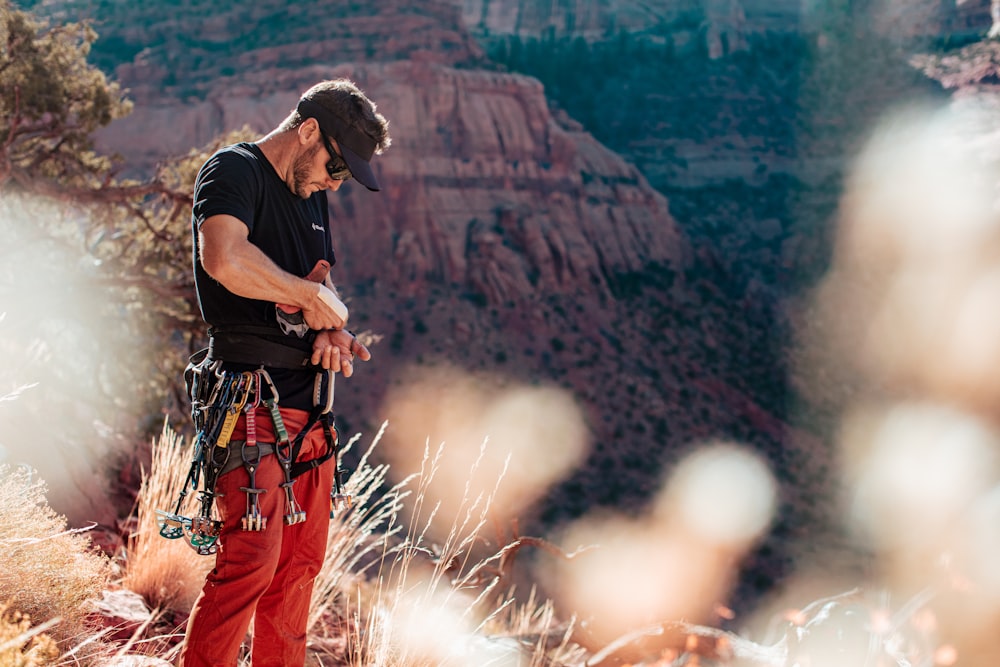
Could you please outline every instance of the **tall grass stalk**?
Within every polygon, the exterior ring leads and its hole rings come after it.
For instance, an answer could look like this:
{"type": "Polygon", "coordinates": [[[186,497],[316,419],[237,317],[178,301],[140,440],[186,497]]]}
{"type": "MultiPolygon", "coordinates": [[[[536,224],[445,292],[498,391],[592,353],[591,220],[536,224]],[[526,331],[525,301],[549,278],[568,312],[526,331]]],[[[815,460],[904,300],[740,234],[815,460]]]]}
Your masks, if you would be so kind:
{"type": "MultiPolygon", "coordinates": [[[[384,423],[346,483],[344,491],[352,497],[352,506],[348,509],[339,511],[331,523],[324,563],[315,581],[308,626],[312,629],[323,615],[337,605],[345,579],[363,577],[368,569],[381,563],[385,556],[387,545],[403,528],[394,522],[403,508],[403,502],[411,493],[405,489],[409,478],[391,488],[388,492],[378,496],[386,480],[389,468],[384,464],[371,465],[371,456],[387,427],[384,423]]],[[[342,454],[348,453],[358,440],[357,435],[342,449],[342,454]]]]}
{"type": "Polygon", "coordinates": [[[552,600],[539,601],[534,586],[523,604],[504,604],[488,619],[490,626],[484,629],[498,636],[506,636],[517,639],[524,647],[530,659],[526,667],[544,667],[552,665],[581,665],[586,661],[587,653],[583,648],[572,642],[572,636],[576,626],[575,618],[561,624],[557,619],[552,600]]]}
{"type": "MultiPolygon", "coordinates": [[[[361,506],[386,479],[387,466],[369,466],[369,458],[385,428],[384,424],[348,484],[361,501],[338,521],[331,532],[330,552],[314,596],[314,622],[323,611],[337,610],[344,622],[346,664],[353,666],[405,667],[483,664],[528,666],[553,664],[546,655],[554,650],[568,657],[574,654],[567,629],[552,634],[554,613],[550,603],[539,604],[534,594],[520,607],[511,594],[498,595],[499,574],[487,567],[500,559],[501,551],[478,560],[480,536],[496,491],[476,491],[468,481],[460,508],[448,508],[455,517],[441,544],[432,544],[434,521],[442,515],[440,503],[427,506],[430,484],[444,461],[444,444],[433,452],[426,442],[420,470],[395,485],[366,510],[361,506]],[[435,627],[432,637],[421,631],[430,624],[435,627]],[[403,509],[406,499],[412,500],[412,507],[403,509]],[[530,634],[527,644],[519,635],[530,634]]],[[[467,479],[471,481],[487,450],[485,441],[467,479]]],[[[498,474],[497,487],[507,470],[498,474]]]]}
{"type": "MultiPolygon", "coordinates": [[[[476,491],[467,483],[460,508],[447,507],[447,515],[455,517],[441,544],[434,544],[435,520],[443,522],[440,503],[429,503],[431,482],[445,460],[444,445],[432,452],[427,442],[420,470],[386,489],[389,467],[372,461],[386,428],[384,423],[344,487],[355,501],[332,520],[325,563],[315,583],[309,626],[314,641],[312,664],[335,664],[351,667],[410,667],[478,664],[502,667],[540,667],[553,664],[548,655],[573,656],[568,630],[555,627],[551,603],[538,603],[533,593],[522,606],[510,594],[496,594],[501,577],[496,565],[509,545],[482,559],[481,533],[495,492],[476,491]],[[429,620],[435,631],[419,633],[429,620]]],[[[48,635],[65,625],[62,644],[73,648],[38,665],[124,665],[138,653],[168,661],[176,660],[178,647],[173,637],[153,631],[169,610],[188,610],[214,560],[197,555],[184,541],[161,538],[155,510],[173,511],[190,465],[190,449],[165,423],[160,436],[153,441],[150,468],[142,474],[135,533],[129,536],[121,585],[142,596],[155,613],[123,643],[108,643],[108,632],[81,627],[83,598],[97,598],[108,583],[109,560],[102,558],[105,574],[82,588],[71,578],[81,574],[75,564],[89,557],[77,531],[66,531],[41,500],[41,486],[26,472],[2,476],[0,487],[0,510],[10,517],[1,527],[16,526],[2,543],[11,553],[24,553],[23,546],[47,550],[38,563],[50,569],[69,558],[75,566],[63,566],[63,576],[28,574],[22,565],[15,581],[54,581],[57,594],[81,593],[70,601],[20,600],[17,609],[47,608],[61,613],[70,622],[57,624],[54,616],[38,615],[48,635]],[[42,530],[27,531],[29,522],[42,530]]],[[[197,499],[189,496],[180,510],[183,515],[195,511],[197,499]]],[[[13,591],[13,580],[0,574],[0,582],[13,591]]],[[[486,445],[485,441],[471,472],[481,463],[486,445]]],[[[357,436],[346,445],[345,454],[358,444],[357,436]]]]}

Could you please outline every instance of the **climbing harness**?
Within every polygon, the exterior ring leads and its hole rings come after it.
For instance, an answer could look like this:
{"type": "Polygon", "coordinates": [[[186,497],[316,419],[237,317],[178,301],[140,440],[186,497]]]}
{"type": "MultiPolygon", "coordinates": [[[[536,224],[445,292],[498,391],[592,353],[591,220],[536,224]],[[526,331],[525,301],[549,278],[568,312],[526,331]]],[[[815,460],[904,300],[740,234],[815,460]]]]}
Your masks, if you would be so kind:
{"type": "Polygon", "coordinates": [[[169,539],[183,538],[202,556],[218,552],[218,540],[223,524],[215,512],[216,484],[221,475],[242,465],[248,476],[248,484],[239,488],[247,495],[246,511],[241,520],[242,530],[256,532],[267,530],[267,519],[260,511],[260,496],[268,490],[256,487],[256,473],[264,456],[273,453],[282,469],[284,480],[280,485],[285,494],[284,524],[293,525],[306,521],[306,513],[296,501],[293,486],[298,476],[333,458],[335,468],[331,493],[331,519],[338,511],[350,509],[353,499],[343,491],[344,471],[338,467],[339,436],[334,423],[333,407],[335,373],[329,370],[317,372],[314,385],[313,408],[306,423],[294,438],[290,438],[279,408],[279,394],[269,374],[263,366],[253,371],[225,371],[221,359],[212,359],[208,349],[193,355],[185,372],[185,379],[191,401],[191,414],[197,433],[193,447],[192,462],[173,512],[157,510],[160,535],[169,539]],[[327,447],[323,455],[308,461],[296,461],[305,437],[317,423],[322,427],[327,447]],[[273,422],[274,446],[257,441],[257,409],[263,405],[273,422]],[[188,517],[180,514],[188,491],[198,491],[198,516],[188,517]],[[232,454],[238,441],[230,442],[241,412],[245,419],[246,439],[240,444],[238,460],[232,454]]]}

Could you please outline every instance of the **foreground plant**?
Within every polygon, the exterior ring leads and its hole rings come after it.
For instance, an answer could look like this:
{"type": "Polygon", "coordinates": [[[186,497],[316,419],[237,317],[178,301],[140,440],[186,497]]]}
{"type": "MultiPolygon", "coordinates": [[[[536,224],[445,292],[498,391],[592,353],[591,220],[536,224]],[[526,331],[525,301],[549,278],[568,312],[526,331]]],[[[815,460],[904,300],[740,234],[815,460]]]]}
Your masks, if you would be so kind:
{"type": "Polygon", "coordinates": [[[511,591],[500,591],[509,544],[490,554],[482,535],[493,494],[466,488],[459,510],[442,512],[439,502],[428,505],[427,489],[445,456],[443,446],[433,452],[426,446],[421,468],[382,493],[389,466],[368,463],[385,429],[384,424],[346,486],[358,501],[333,524],[326,563],[316,583],[313,608],[314,653],[321,662],[357,666],[404,667],[482,664],[539,666],[571,663],[583,654],[570,640],[573,624],[558,624],[551,601],[539,601],[533,592],[520,603],[511,591]],[[446,514],[456,517],[437,544],[432,527],[446,514]]]}
{"type": "Polygon", "coordinates": [[[50,508],[45,498],[46,486],[27,468],[12,469],[0,464],[0,544],[4,565],[0,570],[0,601],[5,601],[11,611],[29,616],[32,623],[52,623],[47,633],[62,644],[85,632],[86,602],[98,598],[108,583],[112,569],[109,559],[93,549],[85,531],[69,530],[65,518],[50,508]]]}
{"type": "Polygon", "coordinates": [[[45,631],[54,624],[56,619],[38,626],[32,626],[30,617],[17,611],[13,611],[6,605],[0,605],[0,664],[4,667],[41,667],[50,664],[59,657],[60,652],[56,643],[45,631]]]}

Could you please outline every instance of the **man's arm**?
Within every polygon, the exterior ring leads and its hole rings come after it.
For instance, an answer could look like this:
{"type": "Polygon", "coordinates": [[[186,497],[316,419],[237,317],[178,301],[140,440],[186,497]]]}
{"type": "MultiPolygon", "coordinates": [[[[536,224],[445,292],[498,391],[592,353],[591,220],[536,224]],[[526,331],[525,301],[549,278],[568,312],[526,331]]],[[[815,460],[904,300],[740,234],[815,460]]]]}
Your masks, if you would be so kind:
{"type": "Polygon", "coordinates": [[[311,329],[342,329],[347,320],[336,311],[338,300],[324,285],[295,276],[283,270],[248,240],[248,228],[242,221],[230,215],[216,215],[205,220],[199,228],[200,261],[206,272],[231,292],[244,297],[301,307],[306,322],[311,329]]]}

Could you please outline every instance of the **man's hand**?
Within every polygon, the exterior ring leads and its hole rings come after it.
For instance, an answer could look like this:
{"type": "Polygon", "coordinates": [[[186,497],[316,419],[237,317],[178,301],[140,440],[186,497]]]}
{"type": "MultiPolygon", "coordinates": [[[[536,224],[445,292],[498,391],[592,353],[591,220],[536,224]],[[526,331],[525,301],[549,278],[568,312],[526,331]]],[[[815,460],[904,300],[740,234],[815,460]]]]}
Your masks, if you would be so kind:
{"type": "Polygon", "coordinates": [[[341,329],[347,324],[348,310],[332,290],[322,284],[317,284],[317,290],[316,295],[309,306],[302,309],[302,315],[311,330],[341,329]]]}
{"type": "Polygon", "coordinates": [[[371,354],[367,347],[359,342],[351,333],[345,330],[325,330],[318,333],[313,344],[312,364],[320,366],[325,369],[340,372],[346,377],[352,377],[354,369],[355,360],[367,361],[371,359],[371,354]]]}

